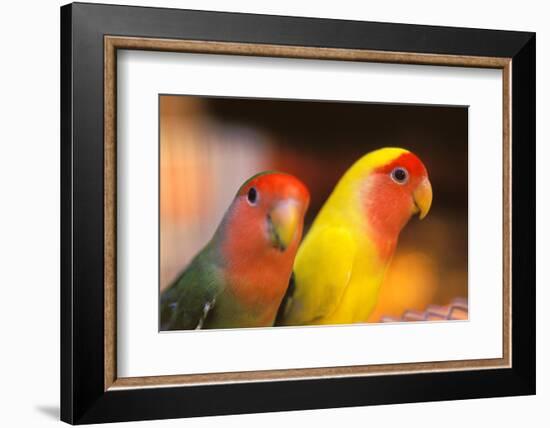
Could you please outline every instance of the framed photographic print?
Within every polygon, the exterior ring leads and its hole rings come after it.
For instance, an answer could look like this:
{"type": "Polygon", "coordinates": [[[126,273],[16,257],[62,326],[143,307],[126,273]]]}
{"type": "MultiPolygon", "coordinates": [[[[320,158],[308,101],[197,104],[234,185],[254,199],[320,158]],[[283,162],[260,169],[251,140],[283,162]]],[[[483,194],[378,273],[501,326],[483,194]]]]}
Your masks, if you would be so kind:
{"type": "Polygon", "coordinates": [[[61,8],[61,190],[62,194],[61,419],[73,424],[535,394],[535,35],[531,33],[75,3],[61,8]]]}

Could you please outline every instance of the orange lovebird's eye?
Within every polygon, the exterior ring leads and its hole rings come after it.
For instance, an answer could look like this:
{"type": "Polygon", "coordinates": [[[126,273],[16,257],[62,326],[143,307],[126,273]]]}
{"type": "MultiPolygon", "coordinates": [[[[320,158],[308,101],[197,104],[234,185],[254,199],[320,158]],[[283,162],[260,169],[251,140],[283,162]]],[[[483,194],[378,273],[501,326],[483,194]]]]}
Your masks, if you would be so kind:
{"type": "Polygon", "coordinates": [[[250,205],[256,205],[256,204],[258,197],[258,193],[255,187],[251,187],[248,192],[247,197],[247,201],[248,201],[250,205]]]}

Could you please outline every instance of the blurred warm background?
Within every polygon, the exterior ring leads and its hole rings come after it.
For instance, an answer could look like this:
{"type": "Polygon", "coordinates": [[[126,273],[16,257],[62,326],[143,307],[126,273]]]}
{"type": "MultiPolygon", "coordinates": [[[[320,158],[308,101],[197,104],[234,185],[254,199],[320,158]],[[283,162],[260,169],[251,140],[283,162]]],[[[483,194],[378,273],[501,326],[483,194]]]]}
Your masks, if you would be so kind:
{"type": "Polygon", "coordinates": [[[386,146],[400,146],[414,152],[425,162],[435,194],[431,212],[423,222],[414,217],[401,234],[399,245],[381,292],[379,302],[369,321],[394,320],[444,305],[464,307],[467,297],[467,233],[468,155],[467,151],[468,119],[467,108],[399,105],[198,97],[192,96],[160,96],[160,286],[162,291],[209,240],[236,192],[244,180],[258,172],[269,169],[281,170],[298,176],[309,187],[312,198],[305,226],[305,232],[340,177],[354,161],[369,151],[386,146]]]}

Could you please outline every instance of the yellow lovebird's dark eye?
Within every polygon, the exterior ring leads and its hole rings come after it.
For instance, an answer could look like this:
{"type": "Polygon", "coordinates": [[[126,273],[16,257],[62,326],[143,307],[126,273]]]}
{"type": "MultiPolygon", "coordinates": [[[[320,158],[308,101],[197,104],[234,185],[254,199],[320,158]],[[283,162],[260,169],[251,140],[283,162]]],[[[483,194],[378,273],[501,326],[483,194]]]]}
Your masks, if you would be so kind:
{"type": "Polygon", "coordinates": [[[249,204],[254,205],[256,204],[258,198],[258,194],[257,190],[253,187],[251,187],[248,192],[247,197],[249,204]]]}
{"type": "Polygon", "coordinates": [[[405,184],[408,180],[409,175],[406,169],[401,167],[397,167],[392,171],[391,176],[394,181],[399,184],[405,184]]]}

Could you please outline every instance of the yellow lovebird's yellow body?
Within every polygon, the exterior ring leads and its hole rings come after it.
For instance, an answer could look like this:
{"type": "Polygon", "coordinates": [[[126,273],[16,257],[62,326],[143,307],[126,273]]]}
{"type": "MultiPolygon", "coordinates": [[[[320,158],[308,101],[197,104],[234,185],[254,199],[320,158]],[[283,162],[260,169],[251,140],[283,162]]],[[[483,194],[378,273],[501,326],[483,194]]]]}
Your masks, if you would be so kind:
{"type": "Polygon", "coordinates": [[[357,161],[342,177],[322,208],[297,252],[294,264],[292,281],[276,321],[280,325],[299,325],[332,324],[365,322],[376,305],[379,289],[394,252],[400,232],[412,215],[418,213],[422,219],[430,208],[432,197],[431,185],[428,179],[426,168],[416,156],[406,150],[397,148],[386,148],[369,153],[357,161]]]}

